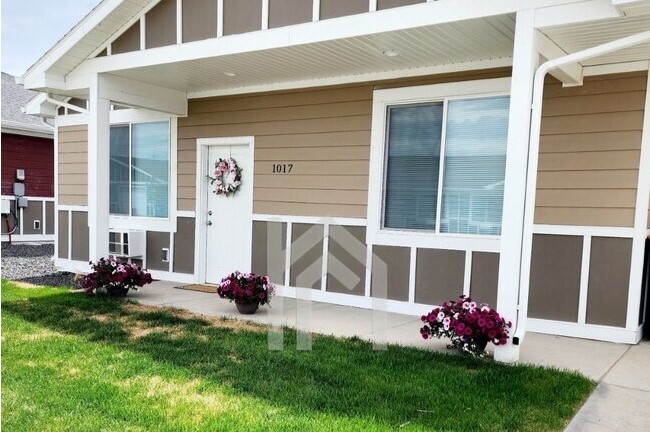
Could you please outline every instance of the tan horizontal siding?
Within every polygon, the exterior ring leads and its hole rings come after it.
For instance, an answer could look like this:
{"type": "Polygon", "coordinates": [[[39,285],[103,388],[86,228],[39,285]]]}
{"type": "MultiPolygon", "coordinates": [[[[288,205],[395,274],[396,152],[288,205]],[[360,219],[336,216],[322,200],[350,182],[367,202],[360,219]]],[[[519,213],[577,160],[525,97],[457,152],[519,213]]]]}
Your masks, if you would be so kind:
{"type": "Polygon", "coordinates": [[[195,210],[196,158],[196,138],[238,136],[255,136],[254,212],[264,214],[283,214],[313,216],[366,217],[373,91],[378,88],[387,88],[510,76],[509,67],[485,71],[474,71],[342,86],[190,100],[187,118],[179,119],[178,166],[178,205],[180,210],[195,210]],[[273,174],[272,166],[280,163],[294,164],[291,174],[273,174]]]}
{"type": "Polygon", "coordinates": [[[560,83],[550,80],[546,84],[541,134],[535,223],[542,224],[631,227],[634,223],[638,174],[647,80],[647,73],[631,73],[586,78],[582,87],[563,88],[560,83]]]}
{"type": "Polygon", "coordinates": [[[540,153],[564,153],[618,150],[640,150],[642,131],[638,130],[630,131],[617,131],[595,132],[576,134],[568,134],[546,135],[542,137],[542,145],[540,149],[540,153]]]}
{"type": "Polygon", "coordinates": [[[64,205],[87,205],[87,181],[88,177],[87,154],[87,126],[67,126],[58,128],[58,203],[64,205]]]}
{"type": "Polygon", "coordinates": [[[612,189],[616,190],[621,189],[635,189],[637,186],[638,176],[638,172],[631,170],[613,170],[585,171],[566,170],[560,171],[538,172],[538,193],[545,189],[559,191],[565,189],[612,189]]]}
{"type": "Polygon", "coordinates": [[[275,201],[256,201],[254,207],[254,212],[258,214],[292,215],[313,216],[351,217],[352,218],[365,218],[367,213],[367,207],[364,205],[353,205],[337,204],[339,205],[323,204],[299,203],[275,201]]]}
{"type": "Polygon", "coordinates": [[[635,213],[634,209],[611,209],[568,207],[541,207],[537,206],[535,213],[535,223],[539,224],[560,225],[597,226],[622,227],[629,227],[633,226],[635,213]]]}
{"type": "Polygon", "coordinates": [[[254,180],[255,184],[262,185],[267,188],[304,189],[348,190],[354,190],[367,191],[368,185],[368,176],[347,175],[343,176],[317,175],[294,175],[285,179],[272,174],[256,174],[254,180]]]}

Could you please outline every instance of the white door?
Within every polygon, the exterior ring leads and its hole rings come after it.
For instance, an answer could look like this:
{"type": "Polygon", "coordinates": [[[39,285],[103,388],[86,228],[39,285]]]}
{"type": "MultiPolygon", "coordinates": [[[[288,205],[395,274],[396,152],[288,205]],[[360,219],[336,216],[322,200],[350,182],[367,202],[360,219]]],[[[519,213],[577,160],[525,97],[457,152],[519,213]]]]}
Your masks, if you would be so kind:
{"type": "Polygon", "coordinates": [[[217,284],[227,275],[235,271],[249,272],[251,264],[252,219],[253,167],[248,143],[241,144],[235,142],[231,145],[211,145],[208,149],[208,161],[204,168],[205,174],[214,177],[215,162],[221,159],[233,158],[242,170],[242,179],[240,187],[234,195],[228,196],[215,194],[213,185],[208,184],[206,206],[206,258],[205,267],[206,283],[217,284]]]}

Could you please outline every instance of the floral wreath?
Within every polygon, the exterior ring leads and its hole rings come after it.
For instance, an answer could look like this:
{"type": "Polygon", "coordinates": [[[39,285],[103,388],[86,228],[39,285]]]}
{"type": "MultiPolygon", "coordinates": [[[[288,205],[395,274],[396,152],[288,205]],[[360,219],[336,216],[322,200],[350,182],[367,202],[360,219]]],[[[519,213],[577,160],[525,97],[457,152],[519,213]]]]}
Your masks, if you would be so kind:
{"type": "Polygon", "coordinates": [[[242,176],[241,178],[242,169],[237,164],[236,160],[231,157],[224,159],[220,158],[215,163],[214,177],[208,176],[211,184],[215,186],[214,193],[218,195],[224,195],[227,197],[236,193],[240,189],[242,176]]]}

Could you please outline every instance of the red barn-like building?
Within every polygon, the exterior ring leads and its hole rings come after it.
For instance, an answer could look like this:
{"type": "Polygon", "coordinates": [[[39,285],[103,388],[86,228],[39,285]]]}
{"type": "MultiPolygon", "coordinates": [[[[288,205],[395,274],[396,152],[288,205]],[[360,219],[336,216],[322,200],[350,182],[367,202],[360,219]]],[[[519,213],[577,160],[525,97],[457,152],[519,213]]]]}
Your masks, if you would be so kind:
{"type": "Polygon", "coordinates": [[[53,241],[55,229],[54,194],[54,151],[53,126],[38,117],[25,114],[22,109],[36,94],[17,84],[14,77],[2,72],[1,163],[1,188],[4,214],[8,202],[11,213],[2,215],[1,223],[2,241],[10,240],[7,234],[11,232],[11,241],[53,241]],[[17,176],[18,169],[24,171],[24,195],[27,199],[27,207],[21,208],[16,207],[16,197],[14,193],[14,183],[18,181],[17,176]]]}

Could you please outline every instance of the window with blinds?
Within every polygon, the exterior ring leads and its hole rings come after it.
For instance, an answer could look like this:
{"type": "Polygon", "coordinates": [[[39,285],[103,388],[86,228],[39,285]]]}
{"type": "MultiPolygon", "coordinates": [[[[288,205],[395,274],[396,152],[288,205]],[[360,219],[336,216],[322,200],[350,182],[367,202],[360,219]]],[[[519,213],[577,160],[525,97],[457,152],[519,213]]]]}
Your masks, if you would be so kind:
{"type": "Polygon", "coordinates": [[[169,214],[170,133],[169,121],[110,126],[110,161],[109,165],[110,175],[109,201],[110,213],[116,215],[135,216],[157,218],[167,218],[169,214]]]}
{"type": "Polygon", "coordinates": [[[509,106],[509,96],[467,99],[451,99],[427,104],[390,106],[387,113],[386,156],[383,225],[385,229],[420,230],[442,233],[486,235],[500,235],[501,229],[509,106]]]}

